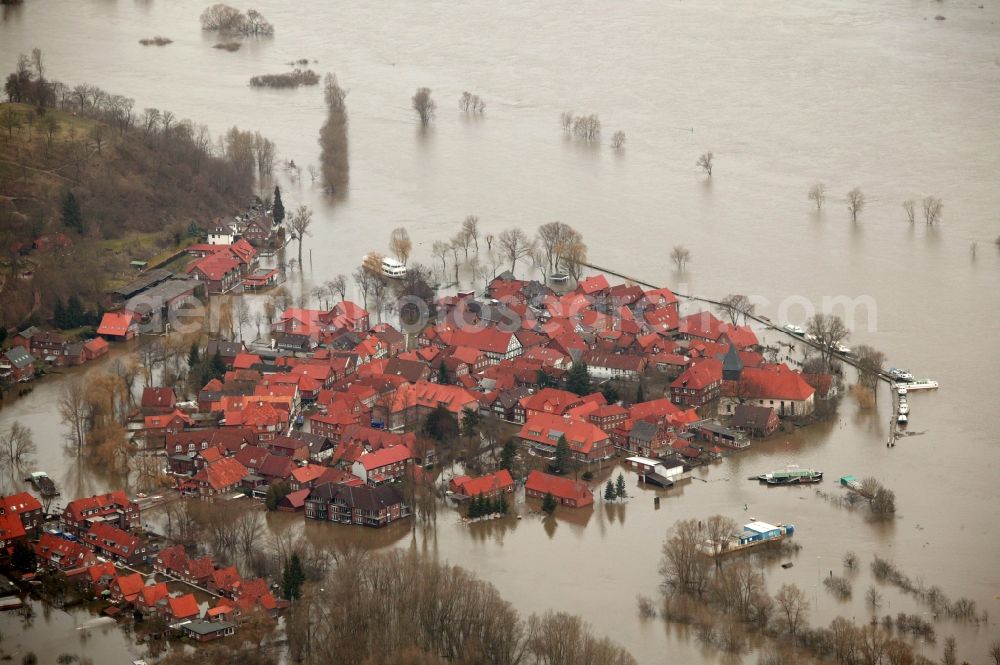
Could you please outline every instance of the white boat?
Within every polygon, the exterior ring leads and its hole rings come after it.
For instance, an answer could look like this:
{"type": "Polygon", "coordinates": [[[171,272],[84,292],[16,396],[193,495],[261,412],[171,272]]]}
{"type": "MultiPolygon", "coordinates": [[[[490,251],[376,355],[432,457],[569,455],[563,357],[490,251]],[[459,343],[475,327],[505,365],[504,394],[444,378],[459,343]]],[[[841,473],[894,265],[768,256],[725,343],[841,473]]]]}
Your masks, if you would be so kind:
{"type": "Polygon", "coordinates": [[[913,375],[907,369],[890,368],[887,373],[895,380],[901,382],[908,382],[913,381],[913,375]]]}
{"type": "Polygon", "coordinates": [[[851,353],[851,349],[845,345],[841,343],[836,343],[838,344],[833,345],[833,350],[837,353],[843,355],[848,355],[851,353]]]}
{"type": "Polygon", "coordinates": [[[897,417],[896,421],[898,425],[906,425],[908,422],[908,416],[905,414],[900,413],[897,417]]]}
{"type": "Polygon", "coordinates": [[[898,411],[899,415],[907,415],[909,412],[909,406],[905,401],[900,403],[898,411]]]}
{"type": "Polygon", "coordinates": [[[907,393],[907,387],[903,385],[897,384],[897,395],[901,396],[905,396],[907,393]]]}
{"type": "Polygon", "coordinates": [[[381,269],[384,276],[393,279],[404,279],[407,273],[406,266],[402,263],[386,256],[382,261],[381,269]]]}
{"type": "Polygon", "coordinates": [[[785,324],[782,329],[787,332],[800,337],[805,335],[805,330],[798,326],[791,324],[785,324]]]}
{"type": "Polygon", "coordinates": [[[939,386],[939,382],[928,379],[917,379],[904,384],[907,390],[920,390],[937,389],[939,386]]]}

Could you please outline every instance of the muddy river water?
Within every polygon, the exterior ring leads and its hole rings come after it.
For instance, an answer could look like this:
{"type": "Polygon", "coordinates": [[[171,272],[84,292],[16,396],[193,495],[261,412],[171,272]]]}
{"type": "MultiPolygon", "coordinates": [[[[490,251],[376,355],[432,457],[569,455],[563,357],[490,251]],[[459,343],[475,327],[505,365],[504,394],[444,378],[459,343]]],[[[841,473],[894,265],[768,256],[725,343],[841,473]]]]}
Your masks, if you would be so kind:
{"type": "MultiPolygon", "coordinates": [[[[762,298],[761,314],[798,323],[825,302],[853,325],[849,345],[873,344],[894,364],[941,382],[940,390],[911,396],[911,435],[886,449],[890,405],[883,388],[877,411],[864,411],[846,398],[835,421],[780,436],[703,470],[654,508],[652,491],[633,488],[630,502],[544,521],[534,516],[466,527],[445,510],[429,537],[402,524],[378,533],[270,518],[273,528],[301,528],[317,542],[351,538],[372,547],[417,547],[478,572],[526,614],[551,608],[575,612],[630,649],[641,663],[713,663],[725,660],[679,629],[638,618],[635,596],[655,593],[660,543],[674,520],[714,514],[795,524],[800,549],[792,569],[768,566],[769,587],[793,581],[808,591],[815,624],[842,615],[867,621],[864,597],[872,555],[890,557],[909,575],[940,586],[952,597],[968,596],[993,615],[988,625],[937,624],[939,640],[925,652],[938,655],[944,635],[958,637],[960,659],[985,664],[987,644],[1000,633],[1000,504],[998,500],[1000,335],[1000,185],[1000,4],[826,0],[781,3],[391,2],[350,5],[313,1],[255,3],[276,27],[276,36],[226,54],[198,26],[204,2],[29,0],[0,18],[0,60],[11,69],[18,53],[43,48],[51,76],[72,84],[86,81],[206,124],[216,135],[233,125],[262,132],[277,142],[281,160],[318,164],[317,132],[325,116],[319,88],[264,92],[247,86],[251,75],[286,71],[288,61],[308,57],[319,72],[335,71],[349,93],[351,186],[346,196],[332,201],[308,177],[276,171],[289,208],[304,202],[316,211],[301,288],[352,270],[365,250],[384,248],[390,229],[405,225],[416,245],[415,259],[430,263],[430,242],[452,236],[467,213],[479,215],[486,233],[518,225],[529,232],[557,218],[582,231],[593,261],[677,290],[715,297],[739,291],[762,298]],[[829,493],[840,475],[874,476],[895,491],[899,513],[888,524],[833,505],[806,489],[769,489],[745,478],[790,462],[822,469],[829,493]],[[601,115],[606,137],[619,128],[629,136],[625,151],[576,144],[562,136],[558,114],[568,109],[601,115]],[[862,557],[851,601],[837,601],[820,583],[848,549],[862,557]],[[937,227],[905,223],[900,201],[931,194],[944,199],[944,219],[937,227]],[[418,128],[408,100],[419,85],[432,88],[439,116],[428,131],[418,128]],[[481,120],[460,116],[456,102],[463,89],[482,95],[488,108],[481,120]],[[856,225],[849,220],[843,195],[855,185],[863,188],[869,202],[856,225]],[[821,213],[810,206],[805,192],[816,180],[826,182],[831,196],[821,213]],[[685,274],[675,273],[667,255],[676,243],[689,247],[693,257],[685,274]],[[694,160],[709,149],[717,162],[711,180],[697,170],[694,160]],[[167,47],[142,47],[137,40],[157,33],[175,40],[167,47]]],[[[63,430],[53,407],[59,382],[50,379],[0,412],[0,429],[19,419],[35,432],[41,465],[72,495],[104,489],[110,481],[64,454],[63,430]]],[[[6,647],[16,638],[54,659],[50,635],[71,630],[72,617],[20,633],[18,619],[0,616],[6,647]]],[[[127,662],[126,640],[110,638],[81,642],[78,650],[107,663],[127,662]]],[[[927,612],[907,597],[885,587],[886,612],[927,612]]]]}

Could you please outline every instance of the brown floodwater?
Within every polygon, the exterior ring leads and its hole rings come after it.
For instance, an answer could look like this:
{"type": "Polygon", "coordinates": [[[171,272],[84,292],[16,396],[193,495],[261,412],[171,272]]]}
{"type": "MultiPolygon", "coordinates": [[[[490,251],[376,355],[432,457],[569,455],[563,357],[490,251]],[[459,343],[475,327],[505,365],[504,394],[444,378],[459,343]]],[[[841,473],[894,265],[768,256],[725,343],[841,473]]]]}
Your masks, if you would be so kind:
{"type": "MultiPolygon", "coordinates": [[[[863,622],[871,556],[891,557],[909,576],[941,586],[951,597],[968,596],[993,615],[988,626],[937,621],[938,644],[924,650],[937,655],[946,635],[958,637],[960,659],[983,664],[1000,615],[1000,507],[996,486],[1000,462],[996,409],[1000,371],[1000,253],[993,243],[1000,229],[1000,4],[815,0],[779,3],[407,3],[394,1],[350,8],[320,1],[254,3],[276,25],[276,36],[228,53],[211,48],[217,39],[198,30],[203,2],[29,0],[0,19],[0,60],[10,69],[18,53],[42,47],[50,75],[71,84],[85,81],[208,125],[216,136],[233,124],[265,133],[299,166],[318,163],[317,132],[325,116],[319,88],[280,91],[249,89],[250,75],[284,71],[288,61],[309,57],[318,71],[335,71],[349,93],[351,186],[346,196],[329,200],[304,172],[298,180],[277,168],[287,208],[306,203],[317,212],[303,273],[294,272],[291,287],[308,289],[337,273],[349,273],[368,249],[384,249],[392,227],[406,226],[415,243],[414,259],[430,263],[430,242],[451,237],[466,214],[478,214],[485,233],[561,220],[583,231],[592,261],[683,292],[714,296],[738,291],[763,298],[761,314],[798,323],[825,299],[848,300],[854,331],[848,344],[874,344],[895,364],[942,382],[940,390],[911,396],[911,434],[887,449],[890,402],[884,388],[876,412],[865,412],[846,398],[836,421],[774,439],[695,473],[696,479],[666,494],[657,511],[650,491],[636,489],[626,505],[468,526],[442,510],[436,531],[427,535],[404,524],[375,533],[285,519],[320,543],[349,538],[371,547],[414,547],[468,567],[490,581],[525,614],[550,608],[576,612],[631,649],[641,663],[725,661],[679,629],[638,618],[635,596],[655,593],[660,542],[675,520],[714,514],[794,523],[800,550],[790,570],[768,564],[769,587],[793,581],[809,592],[816,624],[841,614],[863,622]],[[896,492],[899,514],[887,524],[818,499],[812,489],[765,488],[745,478],[790,462],[822,469],[827,493],[841,474],[873,475],[896,492]],[[559,113],[568,109],[601,115],[606,137],[619,128],[629,135],[625,152],[577,144],[561,135],[559,113]],[[851,601],[836,601],[820,583],[848,549],[862,557],[851,601]],[[931,194],[945,200],[944,220],[938,227],[905,224],[900,201],[931,194]],[[418,86],[430,86],[439,105],[437,121],[425,132],[418,127],[408,100],[418,86]],[[484,97],[486,116],[472,121],[457,113],[457,99],[464,89],[484,97]],[[849,223],[843,194],[858,185],[869,200],[857,224],[849,223]],[[693,258],[684,275],[675,273],[667,256],[676,243],[689,247],[693,258]],[[831,198],[817,214],[804,195],[815,181],[825,181],[831,198]],[[713,178],[698,173],[694,160],[705,150],[715,151],[713,178]],[[137,40],[159,33],[175,41],[165,48],[141,47],[137,40]]],[[[59,382],[46,380],[30,395],[0,409],[0,428],[18,418],[31,427],[42,451],[38,464],[65,487],[87,493],[111,482],[64,454],[63,432],[53,408],[59,382]]],[[[906,596],[885,587],[886,612],[927,612],[906,596]]],[[[108,646],[106,663],[125,659],[121,643],[108,646]]],[[[2,616],[0,628],[8,636],[18,623],[2,616]]]]}

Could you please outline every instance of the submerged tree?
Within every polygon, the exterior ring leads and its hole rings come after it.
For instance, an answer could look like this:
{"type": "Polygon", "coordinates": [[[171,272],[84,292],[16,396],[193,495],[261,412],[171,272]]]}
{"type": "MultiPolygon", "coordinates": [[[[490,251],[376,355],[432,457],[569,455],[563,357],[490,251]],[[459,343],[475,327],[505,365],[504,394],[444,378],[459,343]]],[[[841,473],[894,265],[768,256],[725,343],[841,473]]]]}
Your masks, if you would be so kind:
{"type": "Polygon", "coordinates": [[[815,183],[809,190],[807,198],[815,204],[817,211],[821,210],[826,198],[826,186],[822,183],[815,183]]]}
{"type": "Polygon", "coordinates": [[[298,242],[298,258],[300,266],[302,261],[302,249],[304,236],[311,235],[310,228],[312,221],[312,211],[308,206],[299,205],[289,218],[289,228],[292,233],[298,242]]]}
{"type": "Polygon", "coordinates": [[[433,120],[436,108],[436,104],[431,97],[431,89],[424,87],[420,87],[412,97],[412,105],[418,116],[422,126],[427,126],[433,120]]]}
{"type": "Polygon", "coordinates": [[[618,129],[613,135],[611,139],[611,147],[616,150],[623,150],[626,142],[626,136],[624,131],[618,129]]]}
{"type": "Polygon", "coordinates": [[[681,245],[673,246],[670,257],[679,272],[684,272],[686,266],[690,259],[691,253],[687,248],[681,245]]]}
{"type": "Polygon", "coordinates": [[[857,186],[848,192],[847,197],[847,207],[853,222],[857,222],[857,218],[864,208],[866,203],[865,195],[863,193],[857,186]]]}
{"type": "Polygon", "coordinates": [[[321,147],[320,166],[324,186],[330,193],[337,193],[347,186],[349,179],[348,128],[348,118],[345,101],[347,92],[339,85],[335,74],[326,74],[324,81],[324,98],[328,108],[327,119],[320,131],[319,142],[321,147]]]}
{"type": "Polygon", "coordinates": [[[943,203],[941,199],[933,196],[927,196],[922,201],[922,208],[926,224],[933,225],[940,220],[943,210],[943,203]]]}
{"type": "Polygon", "coordinates": [[[702,154],[698,159],[696,165],[700,168],[710,177],[712,176],[714,157],[713,152],[709,151],[702,154]]]}
{"type": "Polygon", "coordinates": [[[829,371],[832,367],[833,354],[838,346],[851,334],[840,317],[833,315],[821,313],[817,313],[807,321],[807,332],[814,337],[820,348],[820,353],[824,363],[824,367],[829,371]]]}
{"type": "Polygon", "coordinates": [[[402,264],[406,264],[410,255],[412,248],[412,242],[407,231],[404,227],[398,227],[391,232],[389,244],[390,250],[402,264]]]}
{"type": "Polygon", "coordinates": [[[912,224],[915,220],[915,203],[912,199],[908,199],[901,204],[903,208],[906,216],[907,221],[912,224]]]}

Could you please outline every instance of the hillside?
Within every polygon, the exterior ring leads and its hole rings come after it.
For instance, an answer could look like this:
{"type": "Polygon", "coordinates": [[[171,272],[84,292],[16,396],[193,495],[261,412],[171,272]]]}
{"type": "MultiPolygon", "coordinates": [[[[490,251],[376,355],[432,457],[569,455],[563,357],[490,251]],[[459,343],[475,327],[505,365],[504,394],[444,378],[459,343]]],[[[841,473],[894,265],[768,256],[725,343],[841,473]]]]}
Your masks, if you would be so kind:
{"type": "Polygon", "coordinates": [[[108,282],[126,277],[131,259],[148,259],[185,242],[192,221],[204,228],[215,217],[236,213],[245,207],[252,195],[253,171],[226,156],[213,155],[207,131],[188,122],[147,122],[144,115],[127,124],[74,111],[48,108],[41,114],[30,104],[2,103],[0,109],[0,293],[5,305],[0,313],[0,325],[13,326],[45,321],[57,302],[76,294],[88,309],[95,308],[108,282]]]}

